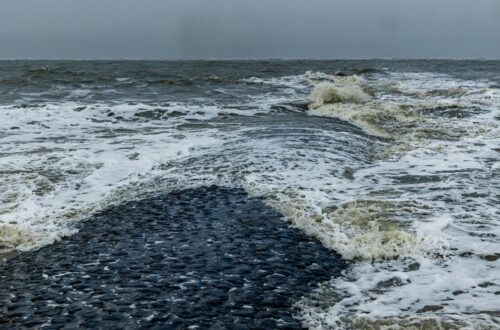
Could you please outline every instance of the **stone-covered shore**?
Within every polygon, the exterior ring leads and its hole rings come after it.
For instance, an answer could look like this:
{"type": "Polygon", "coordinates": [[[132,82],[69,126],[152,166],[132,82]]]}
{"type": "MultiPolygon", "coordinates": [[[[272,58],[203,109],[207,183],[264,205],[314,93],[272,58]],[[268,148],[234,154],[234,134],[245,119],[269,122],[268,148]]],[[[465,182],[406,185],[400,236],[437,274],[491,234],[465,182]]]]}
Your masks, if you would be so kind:
{"type": "Polygon", "coordinates": [[[250,197],[242,190],[217,187],[213,186],[177,192],[113,207],[94,216],[80,225],[80,232],[58,243],[33,252],[22,253],[0,266],[0,328],[12,329],[25,328],[69,329],[82,328],[121,329],[151,328],[172,329],[292,329],[301,328],[300,321],[294,318],[293,304],[316,287],[318,283],[325,281],[338,274],[346,265],[339,256],[324,248],[318,241],[308,238],[296,229],[288,227],[279,214],[255,198],[250,197]]]}

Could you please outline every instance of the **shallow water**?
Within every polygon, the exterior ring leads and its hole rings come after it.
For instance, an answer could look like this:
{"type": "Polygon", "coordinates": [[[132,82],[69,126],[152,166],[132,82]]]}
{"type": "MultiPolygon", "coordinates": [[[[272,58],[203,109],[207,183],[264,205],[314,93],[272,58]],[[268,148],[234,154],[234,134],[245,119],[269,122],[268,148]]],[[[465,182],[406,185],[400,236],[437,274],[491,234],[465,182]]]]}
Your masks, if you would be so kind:
{"type": "Polygon", "coordinates": [[[0,61],[0,248],[3,252],[33,250],[77,232],[80,221],[110,206],[172,191],[211,185],[241,188],[283,214],[286,221],[354,263],[340,276],[332,279],[296,304],[305,327],[379,327],[393,324],[458,327],[498,327],[499,258],[500,140],[500,62],[496,61],[272,61],[214,62],[206,61],[152,62],[114,61],[110,62],[0,61]]]}
{"type": "Polygon", "coordinates": [[[338,274],[345,266],[338,256],[321,246],[319,242],[308,238],[297,230],[288,227],[280,220],[280,214],[263,204],[259,199],[251,198],[242,190],[213,187],[206,187],[172,193],[122,205],[105,210],[80,225],[80,232],[62,241],[33,253],[25,253],[9,261],[0,272],[0,318],[4,326],[86,328],[184,328],[301,329],[300,320],[293,318],[293,304],[318,284],[338,274]]]}

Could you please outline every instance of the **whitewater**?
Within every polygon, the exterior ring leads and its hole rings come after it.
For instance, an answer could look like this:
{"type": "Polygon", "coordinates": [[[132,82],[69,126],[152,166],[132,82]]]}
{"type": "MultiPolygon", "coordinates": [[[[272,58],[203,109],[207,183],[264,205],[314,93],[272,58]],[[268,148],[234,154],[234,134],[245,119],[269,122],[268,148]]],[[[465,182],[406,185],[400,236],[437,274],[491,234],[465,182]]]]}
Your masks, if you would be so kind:
{"type": "Polygon", "coordinates": [[[500,62],[494,61],[222,61],[138,62],[0,61],[0,257],[36,250],[77,233],[76,224],[113,205],[179,190],[215,185],[243,189],[283,214],[283,220],[342,256],[350,264],[340,276],[323,283],[311,294],[296,302],[297,316],[307,328],[437,328],[462,329],[495,328],[499,327],[500,258],[500,62]]]}

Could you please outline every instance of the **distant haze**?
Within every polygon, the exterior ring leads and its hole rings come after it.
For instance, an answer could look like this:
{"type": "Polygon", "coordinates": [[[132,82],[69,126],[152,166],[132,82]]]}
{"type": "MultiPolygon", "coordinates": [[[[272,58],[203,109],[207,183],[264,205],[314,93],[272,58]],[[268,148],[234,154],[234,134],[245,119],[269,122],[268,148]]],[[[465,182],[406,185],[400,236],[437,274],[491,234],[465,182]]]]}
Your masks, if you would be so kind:
{"type": "Polygon", "coordinates": [[[500,0],[199,0],[0,0],[0,58],[159,58],[163,59],[192,58],[429,58],[500,58],[500,0]]]}

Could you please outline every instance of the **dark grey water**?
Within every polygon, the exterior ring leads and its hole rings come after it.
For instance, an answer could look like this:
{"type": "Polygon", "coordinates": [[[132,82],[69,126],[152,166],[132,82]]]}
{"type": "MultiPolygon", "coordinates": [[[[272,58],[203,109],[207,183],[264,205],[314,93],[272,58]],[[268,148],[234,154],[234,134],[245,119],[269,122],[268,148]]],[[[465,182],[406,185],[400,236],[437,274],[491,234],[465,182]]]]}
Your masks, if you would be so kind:
{"type": "Polygon", "coordinates": [[[0,61],[0,102],[5,104],[14,103],[35,103],[68,100],[90,103],[98,101],[141,101],[157,103],[177,101],[184,101],[188,98],[209,98],[216,103],[232,103],[248,100],[249,96],[280,92],[279,86],[246,82],[245,78],[255,78],[266,79],[300,75],[307,71],[320,72],[331,74],[341,72],[349,75],[358,74],[367,76],[395,72],[436,72],[467,80],[490,80],[500,84],[499,69],[500,63],[496,61],[393,61],[384,60],[299,61],[277,60],[279,61],[0,61]],[[84,96],[75,94],[75,90],[84,90],[89,92],[84,96]],[[231,97],[217,91],[223,87],[231,97]]]}
{"type": "Polygon", "coordinates": [[[46,326],[50,328],[174,328],[185,329],[195,326],[201,328],[254,329],[301,328],[299,320],[293,318],[293,304],[320,283],[339,273],[345,266],[335,254],[321,246],[319,242],[307,238],[296,229],[287,228],[276,212],[240,190],[208,187],[169,194],[108,209],[82,224],[79,233],[61,242],[34,253],[20,255],[0,270],[0,320],[5,328],[46,326]]]}
{"type": "MultiPolygon", "coordinates": [[[[87,229],[85,221],[102,211],[134,200],[213,185],[245,191],[279,212],[285,221],[352,262],[342,276],[332,278],[308,297],[300,298],[310,287],[298,287],[291,296],[297,302],[295,312],[306,327],[376,327],[382,324],[468,326],[497,326],[498,256],[500,182],[499,175],[500,61],[399,61],[377,60],[353,61],[0,61],[0,252],[29,251],[21,257],[52,263],[40,246],[64,257],[63,242],[73,242],[73,251],[83,258],[89,258],[84,247],[78,252],[76,231],[87,229]],[[49,246],[62,238],[63,245],[49,246]]],[[[106,228],[96,227],[96,237],[104,237],[106,228]]],[[[134,221],[136,235],[141,235],[141,224],[134,221]]],[[[8,267],[17,267],[14,259],[8,267]]]]}

